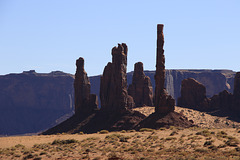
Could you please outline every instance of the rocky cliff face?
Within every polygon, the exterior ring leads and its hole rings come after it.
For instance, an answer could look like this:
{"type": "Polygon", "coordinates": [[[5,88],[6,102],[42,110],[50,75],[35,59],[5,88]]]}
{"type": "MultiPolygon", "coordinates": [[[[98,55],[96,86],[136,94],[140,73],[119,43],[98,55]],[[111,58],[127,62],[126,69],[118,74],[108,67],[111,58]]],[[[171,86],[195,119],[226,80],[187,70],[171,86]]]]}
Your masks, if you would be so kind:
{"type": "Polygon", "coordinates": [[[24,72],[20,74],[11,74],[3,76],[0,76],[0,135],[24,134],[25,133],[35,133],[54,125],[55,125],[59,122],[58,119],[61,121],[61,117],[67,114],[73,114],[74,107],[73,94],[73,76],[62,72],[52,72],[48,74],[39,74],[32,70],[28,72],[24,72]]]}

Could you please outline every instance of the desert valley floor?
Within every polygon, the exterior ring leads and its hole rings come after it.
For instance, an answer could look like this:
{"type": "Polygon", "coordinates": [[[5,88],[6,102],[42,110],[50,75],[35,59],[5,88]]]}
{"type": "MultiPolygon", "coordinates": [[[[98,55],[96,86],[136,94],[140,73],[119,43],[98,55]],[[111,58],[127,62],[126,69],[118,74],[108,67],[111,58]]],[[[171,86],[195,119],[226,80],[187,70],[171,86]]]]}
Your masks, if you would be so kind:
{"type": "MultiPolygon", "coordinates": [[[[109,132],[105,130],[92,134],[85,134],[81,132],[77,134],[68,134],[44,135],[21,136],[5,137],[0,137],[0,159],[32,159],[36,160],[47,159],[86,159],[95,160],[110,159],[114,160],[121,159],[151,160],[158,159],[240,159],[240,132],[239,123],[227,119],[227,117],[220,117],[212,116],[206,113],[200,112],[194,110],[176,107],[176,111],[182,113],[199,126],[185,129],[176,127],[165,128],[161,128],[158,130],[143,128],[138,131],[133,130],[116,132],[109,132]]],[[[135,109],[147,115],[151,114],[154,109],[150,107],[143,107],[135,109]]]]}

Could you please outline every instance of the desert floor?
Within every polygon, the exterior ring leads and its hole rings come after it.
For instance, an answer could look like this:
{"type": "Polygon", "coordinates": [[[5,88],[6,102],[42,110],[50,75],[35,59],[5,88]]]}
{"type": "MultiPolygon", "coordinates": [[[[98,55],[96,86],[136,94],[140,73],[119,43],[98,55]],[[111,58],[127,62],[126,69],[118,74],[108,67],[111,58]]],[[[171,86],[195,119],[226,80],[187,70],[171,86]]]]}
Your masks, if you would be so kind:
{"type": "MultiPolygon", "coordinates": [[[[231,121],[224,117],[215,117],[201,112],[180,108],[176,108],[176,111],[181,112],[186,115],[189,114],[188,118],[192,117],[195,122],[201,124],[200,127],[184,128],[171,127],[167,129],[163,128],[156,130],[144,128],[139,131],[134,130],[115,132],[110,132],[103,130],[94,134],[85,134],[81,132],[77,134],[65,134],[32,136],[0,137],[0,159],[32,159],[36,160],[55,159],[82,159],[99,160],[110,159],[114,160],[121,159],[151,160],[158,159],[214,159],[219,160],[224,159],[240,159],[240,130],[237,126],[240,124],[231,121]]],[[[146,112],[146,114],[150,114],[149,108],[140,108],[146,112]]]]}

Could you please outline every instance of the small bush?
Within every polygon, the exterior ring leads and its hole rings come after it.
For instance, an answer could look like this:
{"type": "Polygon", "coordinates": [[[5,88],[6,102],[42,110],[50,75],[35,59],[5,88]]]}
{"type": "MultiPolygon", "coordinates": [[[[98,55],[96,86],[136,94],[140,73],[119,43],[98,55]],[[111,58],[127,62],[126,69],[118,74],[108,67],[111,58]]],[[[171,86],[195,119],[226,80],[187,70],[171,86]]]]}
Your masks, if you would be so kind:
{"type": "Polygon", "coordinates": [[[25,148],[25,146],[21,144],[18,144],[14,146],[17,148],[25,148]]]}
{"type": "Polygon", "coordinates": [[[126,130],[122,130],[121,133],[126,133],[127,131],[126,130]]]}
{"type": "Polygon", "coordinates": [[[227,138],[227,133],[223,131],[221,131],[217,133],[217,137],[220,138],[227,138]]]}
{"type": "Polygon", "coordinates": [[[210,133],[209,130],[203,130],[198,132],[197,131],[196,135],[201,135],[207,137],[211,135],[211,131],[210,133]]]}
{"type": "Polygon", "coordinates": [[[136,132],[136,130],[132,129],[133,130],[129,130],[126,132],[133,133],[131,132],[136,132]]]}
{"type": "Polygon", "coordinates": [[[153,132],[154,130],[155,129],[147,128],[142,128],[138,131],[143,132],[153,132]]]}
{"type": "Polygon", "coordinates": [[[212,145],[212,141],[206,141],[203,146],[205,147],[208,146],[212,145]]]}
{"type": "Polygon", "coordinates": [[[106,134],[110,132],[107,130],[102,130],[98,133],[102,134],[106,134]]]}
{"type": "Polygon", "coordinates": [[[61,145],[65,144],[78,143],[78,141],[74,139],[61,140],[57,139],[58,140],[54,140],[52,143],[52,145],[61,145]]]}
{"type": "Polygon", "coordinates": [[[164,140],[168,141],[172,140],[176,140],[178,138],[174,137],[168,137],[164,140]]]}

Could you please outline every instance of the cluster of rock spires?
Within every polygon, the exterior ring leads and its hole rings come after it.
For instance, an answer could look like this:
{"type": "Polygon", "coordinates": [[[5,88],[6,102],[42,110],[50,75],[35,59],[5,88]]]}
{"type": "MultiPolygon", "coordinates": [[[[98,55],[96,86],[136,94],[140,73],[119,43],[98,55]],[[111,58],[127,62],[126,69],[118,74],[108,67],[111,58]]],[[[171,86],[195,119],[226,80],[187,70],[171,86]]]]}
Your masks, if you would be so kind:
{"type": "Polygon", "coordinates": [[[157,41],[157,59],[155,81],[156,85],[154,98],[155,112],[147,118],[139,112],[131,110],[134,106],[153,105],[153,91],[151,82],[149,77],[145,76],[143,72],[143,64],[139,62],[135,64],[134,74],[132,83],[127,90],[127,76],[126,72],[127,68],[127,55],[128,49],[125,43],[120,44],[112,49],[112,62],[109,62],[105,68],[102,77],[101,75],[100,91],[101,109],[97,112],[97,100],[96,95],[90,94],[90,83],[84,68],[84,58],[79,58],[76,63],[77,67],[76,76],[74,83],[75,91],[75,103],[76,107],[74,116],[59,125],[44,132],[43,134],[52,134],[62,132],[75,133],[81,131],[89,133],[96,132],[102,129],[112,130],[133,129],[138,129],[144,127],[154,128],[167,127],[171,125],[189,127],[193,125],[192,122],[188,121],[184,116],[174,111],[175,100],[169,95],[167,93],[164,87],[165,75],[165,62],[163,46],[164,42],[163,29],[163,25],[157,25],[158,32],[157,41]]]}
{"type": "Polygon", "coordinates": [[[234,90],[233,94],[225,90],[209,98],[206,97],[206,89],[204,85],[192,78],[189,78],[182,81],[181,90],[181,97],[179,97],[178,102],[178,106],[183,107],[190,108],[202,111],[215,111],[217,110],[226,114],[238,114],[240,110],[240,72],[237,72],[235,76],[234,85],[234,90]]]}

